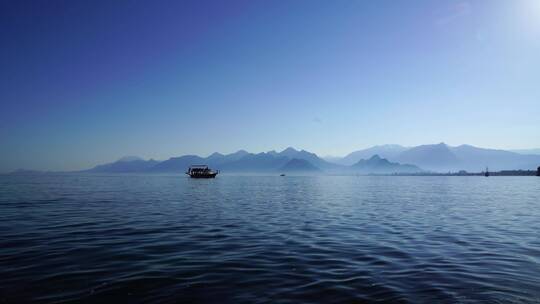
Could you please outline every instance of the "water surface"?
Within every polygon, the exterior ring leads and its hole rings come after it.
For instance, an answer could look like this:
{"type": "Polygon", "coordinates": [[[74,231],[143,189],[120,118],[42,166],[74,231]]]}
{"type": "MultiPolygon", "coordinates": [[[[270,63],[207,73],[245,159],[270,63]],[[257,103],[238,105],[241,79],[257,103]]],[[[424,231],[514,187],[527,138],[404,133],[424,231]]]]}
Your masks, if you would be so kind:
{"type": "Polygon", "coordinates": [[[179,175],[38,175],[33,176],[0,176],[0,303],[39,302],[98,302],[111,301],[135,303],[160,302],[268,303],[325,302],[329,303],[381,301],[403,303],[475,303],[540,303],[540,177],[343,177],[220,176],[214,180],[189,179],[179,175]]]}

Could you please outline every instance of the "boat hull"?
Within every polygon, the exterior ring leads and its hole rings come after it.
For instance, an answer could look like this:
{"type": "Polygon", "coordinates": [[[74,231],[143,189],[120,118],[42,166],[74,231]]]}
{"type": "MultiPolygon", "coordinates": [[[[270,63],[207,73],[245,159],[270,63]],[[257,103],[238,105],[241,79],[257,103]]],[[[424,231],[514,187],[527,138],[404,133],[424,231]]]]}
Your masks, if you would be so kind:
{"type": "Polygon", "coordinates": [[[218,173],[211,173],[209,174],[190,174],[189,176],[192,178],[215,178],[217,174],[218,173]]]}

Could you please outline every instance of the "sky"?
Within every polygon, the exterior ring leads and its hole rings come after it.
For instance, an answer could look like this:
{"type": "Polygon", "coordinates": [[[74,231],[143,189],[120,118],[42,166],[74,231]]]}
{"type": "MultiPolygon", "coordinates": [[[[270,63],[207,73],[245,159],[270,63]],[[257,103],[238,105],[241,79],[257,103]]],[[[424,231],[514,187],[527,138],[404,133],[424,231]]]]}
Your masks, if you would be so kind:
{"type": "Polygon", "coordinates": [[[20,168],[40,170],[77,170],[112,161],[128,154],[161,160],[185,154],[208,155],[215,151],[229,153],[241,149],[260,152],[292,146],[322,155],[341,155],[377,144],[399,144],[407,146],[444,142],[450,145],[470,144],[482,147],[509,149],[540,148],[540,0],[456,0],[319,1],[315,0],[271,1],[0,1],[0,173],[20,168]]]}

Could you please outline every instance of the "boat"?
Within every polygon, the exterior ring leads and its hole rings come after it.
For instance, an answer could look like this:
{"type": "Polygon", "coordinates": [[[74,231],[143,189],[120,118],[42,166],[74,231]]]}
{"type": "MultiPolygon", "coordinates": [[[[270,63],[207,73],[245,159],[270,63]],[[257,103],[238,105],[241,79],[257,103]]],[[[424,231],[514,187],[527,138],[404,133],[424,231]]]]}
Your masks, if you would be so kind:
{"type": "Polygon", "coordinates": [[[484,174],[485,177],[489,177],[490,173],[489,175],[489,171],[487,167],[486,166],[486,170],[484,174]]]}
{"type": "Polygon", "coordinates": [[[282,175],[282,177],[287,175],[283,174],[280,174],[281,177],[282,175]]]}
{"type": "Polygon", "coordinates": [[[219,170],[214,170],[210,169],[207,165],[193,165],[189,167],[187,172],[185,173],[188,175],[192,178],[215,178],[216,176],[219,172],[219,170]]]}

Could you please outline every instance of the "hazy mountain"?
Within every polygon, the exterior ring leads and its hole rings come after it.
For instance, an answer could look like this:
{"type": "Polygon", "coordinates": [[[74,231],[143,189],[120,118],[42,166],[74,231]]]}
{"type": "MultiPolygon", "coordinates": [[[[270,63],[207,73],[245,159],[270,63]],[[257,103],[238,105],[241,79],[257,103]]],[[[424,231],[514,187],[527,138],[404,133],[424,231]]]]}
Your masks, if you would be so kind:
{"type": "Polygon", "coordinates": [[[439,143],[441,144],[427,145],[423,145],[411,148],[401,153],[392,160],[402,163],[414,164],[424,169],[429,170],[443,172],[455,170],[459,167],[460,160],[456,156],[445,143],[439,143]]]}
{"type": "Polygon", "coordinates": [[[117,161],[120,162],[127,162],[139,160],[144,160],[140,157],[136,156],[125,156],[121,158],[117,161]]]}
{"type": "Polygon", "coordinates": [[[145,172],[151,169],[160,163],[160,162],[153,160],[145,160],[135,157],[129,156],[131,157],[124,157],[115,162],[101,165],[99,165],[91,169],[84,171],[94,173],[124,173],[145,172]]]}
{"type": "MultiPolygon", "coordinates": [[[[253,154],[243,150],[231,154],[225,155],[216,152],[206,158],[202,158],[195,155],[172,158],[159,164],[150,170],[153,172],[183,172],[189,165],[196,164],[206,164],[213,168],[221,170],[225,172],[268,172],[277,170],[285,166],[291,159],[303,160],[303,164],[308,171],[311,166],[317,168],[326,168],[330,169],[339,167],[339,165],[332,164],[325,161],[320,158],[315,154],[304,150],[299,151],[291,147],[279,152],[271,151],[267,153],[263,153],[253,154]]],[[[296,161],[284,168],[292,169],[296,166],[300,166],[300,162],[296,161]]]]}
{"type": "Polygon", "coordinates": [[[325,155],[327,156],[320,157],[324,160],[330,163],[337,164],[341,164],[341,159],[342,161],[343,157],[329,155],[325,155]]]}
{"type": "Polygon", "coordinates": [[[333,162],[343,165],[352,165],[356,163],[362,159],[366,159],[370,158],[375,155],[379,155],[380,157],[393,160],[395,158],[401,153],[407,150],[407,148],[399,145],[391,144],[386,145],[381,145],[375,146],[365,149],[353,152],[340,159],[338,158],[334,158],[333,162]]]}
{"type": "Polygon", "coordinates": [[[524,155],[513,152],[502,150],[480,148],[469,145],[463,145],[456,147],[451,147],[450,149],[456,156],[459,161],[459,168],[473,172],[477,172],[483,170],[487,167],[493,171],[518,169],[531,170],[540,165],[540,155],[524,155]]]}
{"type": "Polygon", "coordinates": [[[173,157],[158,164],[148,170],[150,172],[168,172],[181,173],[185,172],[190,165],[194,165],[205,164],[205,159],[201,157],[194,155],[187,155],[179,157],[173,157]]]}
{"type": "MultiPolygon", "coordinates": [[[[279,156],[283,156],[291,158],[294,158],[300,151],[297,150],[292,147],[289,147],[278,153],[276,154],[279,156]]],[[[271,150],[270,154],[272,152],[271,150]]]]}
{"type": "Polygon", "coordinates": [[[207,164],[213,166],[219,166],[225,163],[232,162],[239,160],[245,156],[251,154],[244,150],[241,150],[237,151],[237,152],[225,155],[215,152],[205,159],[206,163],[207,164]]]}
{"type": "Polygon", "coordinates": [[[443,172],[465,170],[472,172],[479,172],[489,167],[490,171],[509,170],[532,170],[540,166],[540,155],[524,155],[508,151],[480,148],[468,145],[453,147],[441,143],[432,145],[425,145],[409,148],[396,145],[389,145],[377,146],[351,153],[340,161],[347,163],[358,157],[365,156],[350,166],[335,164],[322,159],[315,154],[304,150],[299,151],[291,147],[279,152],[273,151],[255,154],[242,150],[229,154],[214,153],[205,158],[194,155],[187,155],[173,158],[160,162],[153,160],[144,160],[134,156],[124,157],[115,162],[97,166],[84,172],[120,173],[139,172],[159,172],[182,173],[191,165],[200,164],[206,164],[213,168],[228,172],[274,172],[281,169],[293,170],[295,167],[308,169],[312,167],[330,173],[339,174],[354,171],[364,172],[374,170],[372,173],[418,172],[421,168],[428,171],[443,172]],[[382,151],[387,157],[382,156],[376,151],[382,151]]]}
{"type": "Polygon", "coordinates": [[[299,151],[289,146],[288,148],[278,153],[274,151],[268,152],[269,154],[279,156],[283,156],[292,159],[294,158],[308,161],[309,162],[316,167],[327,170],[335,170],[340,169],[339,165],[326,161],[319,157],[314,153],[309,152],[305,150],[301,150],[299,151]]]}
{"type": "Polygon", "coordinates": [[[375,155],[370,158],[366,160],[366,159],[359,160],[358,162],[351,167],[354,171],[366,174],[382,174],[405,173],[416,173],[424,171],[415,165],[394,163],[387,160],[378,156],[379,155],[375,155]]]}
{"type": "Polygon", "coordinates": [[[523,155],[508,151],[501,150],[480,148],[469,145],[463,145],[456,147],[451,147],[443,143],[432,145],[424,145],[411,148],[399,154],[395,160],[401,163],[408,163],[416,165],[424,169],[433,171],[442,172],[465,170],[471,172],[479,172],[483,170],[487,167],[492,171],[521,169],[526,170],[531,170],[540,165],[540,155],[523,155]]]}
{"type": "Polygon", "coordinates": [[[306,171],[311,171],[310,167],[315,167],[315,169],[319,170],[319,168],[330,169],[340,166],[329,163],[320,158],[316,154],[303,150],[299,151],[291,147],[289,147],[280,152],[270,151],[266,153],[252,154],[247,154],[235,161],[221,163],[218,169],[231,172],[267,172],[276,170],[282,168],[288,168],[292,170],[294,166],[305,167],[306,171]],[[286,166],[292,159],[296,159],[296,161],[291,163],[287,166],[286,166]],[[299,160],[302,160],[302,166],[299,161],[299,160]]]}
{"type": "Polygon", "coordinates": [[[220,169],[224,171],[235,172],[264,172],[273,171],[287,163],[290,159],[284,156],[275,156],[268,153],[261,153],[257,154],[248,154],[238,160],[224,163],[216,169],[220,169]]]}
{"type": "Polygon", "coordinates": [[[206,161],[211,162],[220,162],[224,160],[225,156],[225,155],[222,154],[217,152],[214,152],[214,153],[207,157],[206,160],[206,161]]]}
{"type": "Polygon", "coordinates": [[[294,158],[290,160],[278,170],[281,172],[289,172],[291,173],[296,172],[300,173],[303,172],[307,173],[308,172],[314,173],[315,172],[320,172],[321,170],[308,161],[303,159],[300,159],[294,158]]]}
{"type": "Polygon", "coordinates": [[[540,149],[518,149],[514,150],[510,150],[508,151],[520,154],[529,155],[540,155],[540,149]]]}
{"type": "Polygon", "coordinates": [[[375,155],[382,157],[395,162],[413,164],[427,170],[439,172],[466,170],[470,172],[479,172],[483,170],[488,166],[491,171],[500,170],[511,170],[516,169],[531,170],[540,165],[540,155],[534,155],[535,149],[529,150],[519,150],[520,153],[509,151],[480,148],[468,145],[463,145],[456,147],[451,147],[443,143],[438,144],[424,145],[408,148],[397,145],[386,145],[376,146],[366,149],[353,152],[343,158],[328,158],[325,160],[344,165],[351,165],[357,162],[361,159],[367,159],[375,155]]]}
{"type": "Polygon", "coordinates": [[[274,150],[270,150],[272,151],[268,151],[267,153],[273,156],[277,156],[278,154],[279,153],[274,150]]]}
{"type": "Polygon", "coordinates": [[[240,159],[247,155],[251,154],[250,153],[244,150],[240,150],[238,151],[224,156],[224,161],[235,161],[240,159]]]}

